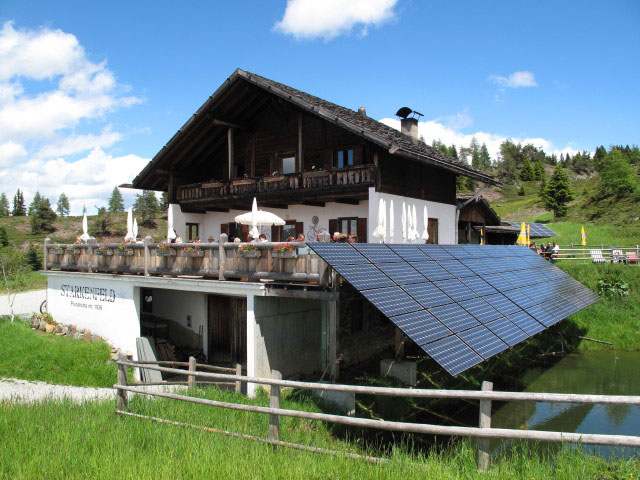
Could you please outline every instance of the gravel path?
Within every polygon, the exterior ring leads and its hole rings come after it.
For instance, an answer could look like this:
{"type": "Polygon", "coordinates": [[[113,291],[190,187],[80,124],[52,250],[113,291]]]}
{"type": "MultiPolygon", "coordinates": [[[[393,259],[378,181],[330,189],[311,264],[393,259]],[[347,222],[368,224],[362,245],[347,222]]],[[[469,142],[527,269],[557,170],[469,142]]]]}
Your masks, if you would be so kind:
{"type": "MultiPolygon", "coordinates": [[[[40,305],[46,299],[46,289],[38,290],[20,293],[16,294],[13,306],[14,314],[18,315],[21,314],[30,314],[35,312],[39,312],[40,305]]],[[[10,315],[9,298],[7,295],[0,295],[0,315],[10,315]]]]}
{"type": "MultiPolygon", "coordinates": [[[[8,378],[0,378],[0,402],[21,403],[35,403],[53,399],[70,399],[78,403],[88,401],[106,399],[115,399],[115,390],[111,388],[103,388],[83,387],[60,385],[54,385],[43,382],[33,382],[20,379],[8,378]]],[[[168,390],[173,391],[184,389],[186,387],[178,386],[147,386],[146,389],[151,390],[164,391],[168,390]]]]}

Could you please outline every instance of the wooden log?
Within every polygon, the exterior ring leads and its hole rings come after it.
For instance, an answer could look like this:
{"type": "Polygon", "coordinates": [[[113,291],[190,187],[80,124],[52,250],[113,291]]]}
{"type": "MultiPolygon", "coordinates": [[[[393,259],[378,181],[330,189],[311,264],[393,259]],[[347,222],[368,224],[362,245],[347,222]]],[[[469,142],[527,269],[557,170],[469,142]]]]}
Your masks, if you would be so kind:
{"type": "MultiPolygon", "coordinates": [[[[275,414],[270,414],[269,419],[269,423],[268,438],[272,440],[279,440],[280,426],[279,415],[275,414]]],[[[280,409],[280,386],[272,385],[270,391],[270,403],[269,405],[271,409],[280,409]]],[[[280,380],[282,376],[280,372],[276,370],[272,370],[272,378],[280,380]]]]}
{"type": "MultiPolygon", "coordinates": [[[[205,378],[225,379],[229,381],[238,381],[268,385],[276,385],[283,387],[346,392],[371,395],[425,398],[448,398],[503,401],[535,401],[561,403],[614,404],[619,405],[640,405],[640,395],[606,395],[518,392],[461,390],[427,389],[395,388],[348,385],[282,380],[217,373],[210,373],[202,372],[198,375],[205,378]]],[[[128,366],[137,367],[145,364],[145,368],[176,374],[185,374],[184,370],[173,369],[156,366],[142,362],[118,362],[128,366]]]]}
{"type": "MultiPolygon", "coordinates": [[[[489,449],[490,443],[489,438],[482,437],[478,439],[477,446],[477,463],[479,471],[485,472],[489,469],[490,459],[489,449]]],[[[480,400],[479,417],[479,429],[489,429],[491,426],[491,400],[480,400]]],[[[481,391],[491,391],[493,388],[493,382],[482,381],[481,391]]]]}
{"type": "MultiPolygon", "coordinates": [[[[236,381],[235,384],[235,389],[236,393],[241,393],[242,383],[241,381],[236,381]]],[[[236,364],[236,376],[242,376],[242,365],[240,364],[236,364]]]]}
{"type": "Polygon", "coordinates": [[[357,427],[374,428],[383,430],[434,435],[448,435],[470,437],[479,437],[579,443],[585,444],[640,447],[640,437],[634,436],[572,433],[510,429],[483,429],[475,427],[458,427],[365,419],[320,413],[231,403],[186,396],[165,392],[149,391],[141,388],[117,384],[113,387],[131,392],[211,406],[241,411],[308,419],[348,425],[357,427]]]}
{"type": "MultiPolygon", "coordinates": [[[[127,384],[127,373],[126,366],[121,362],[125,362],[127,358],[122,352],[118,352],[118,359],[117,378],[118,384],[126,386],[127,384]]],[[[126,390],[122,389],[118,389],[116,392],[116,410],[126,410],[128,402],[126,390]]]]}
{"type": "Polygon", "coordinates": [[[297,449],[310,452],[327,454],[335,456],[343,456],[346,458],[363,460],[375,463],[385,463],[389,461],[388,459],[362,455],[347,452],[328,450],[323,448],[297,444],[278,440],[274,441],[267,438],[258,437],[250,435],[226,431],[203,426],[190,424],[149,416],[123,411],[115,411],[119,414],[138,418],[151,420],[160,423],[197,429],[213,433],[217,433],[233,437],[256,441],[263,443],[297,449]]]}
{"type": "MultiPolygon", "coordinates": [[[[190,374],[188,378],[188,390],[193,391],[195,387],[195,376],[194,374],[190,374]]],[[[190,355],[189,360],[189,372],[196,372],[196,359],[190,355]]]]}
{"type": "Polygon", "coordinates": [[[222,281],[226,279],[224,274],[226,267],[226,253],[224,245],[228,240],[228,234],[222,233],[219,239],[219,246],[218,275],[218,279],[222,281]]]}

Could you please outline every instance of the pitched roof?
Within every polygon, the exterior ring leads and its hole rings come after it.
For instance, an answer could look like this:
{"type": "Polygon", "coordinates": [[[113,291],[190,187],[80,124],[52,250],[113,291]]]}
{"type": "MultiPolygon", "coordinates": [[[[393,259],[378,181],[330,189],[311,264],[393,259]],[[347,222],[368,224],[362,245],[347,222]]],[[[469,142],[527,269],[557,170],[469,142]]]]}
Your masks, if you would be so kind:
{"type": "Polygon", "coordinates": [[[478,171],[432,147],[421,142],[415,142],[408,136],[393,128],[360,113],[283,84],[241,69],[237,69],[198,110],[140,173],[133,182],[134,186],[142,176],[148,172],[160,160],[167,149],[182,135],[198,114],[203,113],[239,78],[259,87],[305,110],[358,135],[388,150],[392,154],[429,164],[493,185],[500,185],[499,181],[486,173],[478,171]]]}

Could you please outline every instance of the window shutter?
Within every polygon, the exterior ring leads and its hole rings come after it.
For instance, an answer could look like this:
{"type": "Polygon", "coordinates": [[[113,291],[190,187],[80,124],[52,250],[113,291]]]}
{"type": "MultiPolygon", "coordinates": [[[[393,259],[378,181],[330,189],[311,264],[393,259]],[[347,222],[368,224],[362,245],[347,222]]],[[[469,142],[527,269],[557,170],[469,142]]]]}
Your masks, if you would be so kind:
{"type": "Polygon", "coordinates": [[[222,223],[220,227],[220,233],[223,234],[223,233],[228,235],[229,231],[229,227],[227,223],[222,223]]]}
{"type": "Polygon", "coordinates": [[[295,222],[295,234],[296,238],[297,238],[299,234],[304,234],[304,223],[302,222],[295,222]]]}
{"type": "Polygon", "coordinates": [[[330,219],[328,224],[329,232],[330,236],[333,237],[333,234],[338,231],[338,220],[336,219],[330,219]]]}
{"type": "Polygon", "coordinates": [[[247,225],[242,225],[241,234],[241,239],[244,243],[245,242],[248,240],[248,236],[249,226],[247,225]]]}
{"type": "Polygon", "coordinates": [[[271,230],[271,242],[278,242],[282,240],[281,237],[282,227],[272,225],[271,230]]]}
{"type": "Polygon", "coordinates": [[[366,243],[367,241],[367,218],[359,218],[357,221],[357,230],[358,242],[361,243],[366,243]]]}

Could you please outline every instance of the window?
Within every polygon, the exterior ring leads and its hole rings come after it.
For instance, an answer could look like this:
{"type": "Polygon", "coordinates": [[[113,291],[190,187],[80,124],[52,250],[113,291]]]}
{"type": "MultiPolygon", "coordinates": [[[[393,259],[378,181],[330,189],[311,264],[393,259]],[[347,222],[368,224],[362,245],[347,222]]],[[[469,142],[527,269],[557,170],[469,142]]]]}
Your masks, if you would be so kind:
{"type": "Polygon", "coordinates": [[[429,218],[428,221],[428,228],[429,238],[427,242],[429,244],[438,244],[438,219],[436,218],[429,218]]]}
{"type": "Polygon", "coordinates": [[[186,223],[186,240],[187,242],[191,242],[195,240],[199,235],[199,224],[195,223],[186,223]]]}
{"type": "Polygon", "coordinates": [[[142,313],[147,314],[153,314],[153,294],[151,289],[142,289],[141,292],[142,313]]]}
{"type": "Polygon", "coordinates": [[[273,226],[271,232],[271,241],[276,242],[282,242],[286,241],[290,237],[298,238],[297,237],[299,234],[304,232],[303,222],[297,222],[294,220],[287,220],[285,226],[273,226]]]}
{"type": "Polygon", "coordinates": [[[357,224],[358,220],[356,216],[351,218],[338,218],[338,230],[340,233],[344,233],[348,235],[353,234],[358,234],[357,228],[357,224]]]}
{"type": "Polygon", "coordinates": [[[342,168],[349,167],[354,165],[354,158],[353,149],[341,149],[343,150],[338,150],[337,155],[337,168],[342,168]]]}
{"type": "Polygon", "coordinates": [[[290,156],[292,157],[288,157],[282,158],[282,174],[291,174],[296,172],[296,160],[295,156],[290,156]]]}

